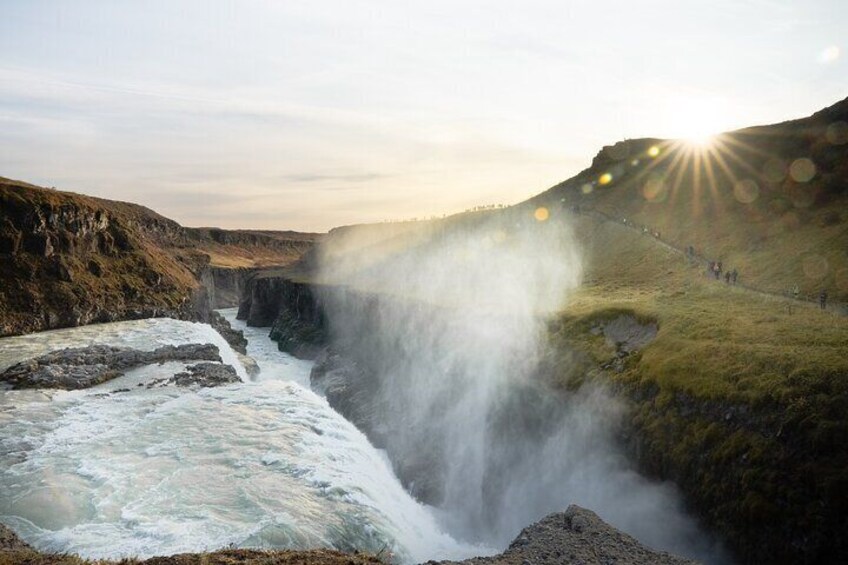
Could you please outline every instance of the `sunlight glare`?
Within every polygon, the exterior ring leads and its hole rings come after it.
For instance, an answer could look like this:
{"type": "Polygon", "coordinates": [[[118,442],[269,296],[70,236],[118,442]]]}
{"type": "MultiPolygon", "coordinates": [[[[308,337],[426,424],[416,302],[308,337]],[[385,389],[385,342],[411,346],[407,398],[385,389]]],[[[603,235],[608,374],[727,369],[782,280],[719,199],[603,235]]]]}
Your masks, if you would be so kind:
{"type": "Polygon", "coordinates": [[[691,146],[699,148],[706,148],[712,145],[715,137],[713,134],[696,134],[686,138],[686,142],[691,146]]]}
{"type": "Polygon", "coordinates": [[[678,101],[670,106],[670,120],[677,136],[692,148],[705,149],[713,145],[714,137],[726,128],[727,118],[725,108],[726,104],[719,99],[690,97],[678,101]]]}

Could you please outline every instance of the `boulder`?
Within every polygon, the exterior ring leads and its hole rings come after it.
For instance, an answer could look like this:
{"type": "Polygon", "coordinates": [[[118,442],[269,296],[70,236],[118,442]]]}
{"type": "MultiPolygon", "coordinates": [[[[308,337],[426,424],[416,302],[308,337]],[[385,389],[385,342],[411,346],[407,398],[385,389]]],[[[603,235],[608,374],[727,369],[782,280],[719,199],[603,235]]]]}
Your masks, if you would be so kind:
{"type": "Polygon", "coordinates": [[[242,382],[233,366],[217,363],[205,362],[187,367],[185,372],[178,373],[168,381],[178,386],[187,387],[213,387],[242,382]]]}
{"type": "MultiPolygon", "coordinates": [[[[563,565],[567,564],[596,565],[614,564],[619,565],[694,565],[695,561],[675,556],[666,552],[656,551],[645,546],[632,537],[614,528],[602,520],[593,512],[572,504],[565,512],[552,514],[524,529],[503,553],[488,557],[477,557],[458,562],[469,565],[521,565],[529,562],[535,565],[563,565]]],[[[442,561],[442,565],[452,564],[457,562],[442,561]]]]}
{"type": "Polygon", "coordinates": [[[19,538],[17,534],[5,525],[0,524],[0,553],[6,552],[31,551],[32,547],[19,538]]]}

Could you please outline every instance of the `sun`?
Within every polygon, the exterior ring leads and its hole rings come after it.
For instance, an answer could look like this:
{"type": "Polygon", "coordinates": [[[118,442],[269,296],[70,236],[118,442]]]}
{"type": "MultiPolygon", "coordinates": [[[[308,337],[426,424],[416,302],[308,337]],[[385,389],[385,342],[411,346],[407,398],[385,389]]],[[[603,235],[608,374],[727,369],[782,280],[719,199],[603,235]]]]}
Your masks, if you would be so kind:
{"type": "Polygon", "coordinates": [[[724,109],[725,104],[720,100],[711,98],[685,97],[669,105],[668,114],[671,129],[675,134],[674,136],[694,148],[708,148],[713,145],[716,136],[724,129],[727,122],[727,115],[724,109]]]}
{"type": "Polygon", "coordinates": [[[704,149],[712,146],[715,140],[716,134],[712,133],[697,133],[684,138],[687,145],[691,146],[691,147],[704,149]]]}

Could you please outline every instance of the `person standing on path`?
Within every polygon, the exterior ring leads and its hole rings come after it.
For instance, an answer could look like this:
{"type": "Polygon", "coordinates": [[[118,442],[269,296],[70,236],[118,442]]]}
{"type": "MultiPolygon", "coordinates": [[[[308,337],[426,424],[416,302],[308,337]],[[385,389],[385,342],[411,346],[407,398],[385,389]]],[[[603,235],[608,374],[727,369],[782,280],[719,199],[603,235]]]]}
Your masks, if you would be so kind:
{"type": "Polygon", "coordinates": [[[822,289],[819,296],[820,309],[824,310],[826,309],[827,293],[826,289],[822,289]]]}

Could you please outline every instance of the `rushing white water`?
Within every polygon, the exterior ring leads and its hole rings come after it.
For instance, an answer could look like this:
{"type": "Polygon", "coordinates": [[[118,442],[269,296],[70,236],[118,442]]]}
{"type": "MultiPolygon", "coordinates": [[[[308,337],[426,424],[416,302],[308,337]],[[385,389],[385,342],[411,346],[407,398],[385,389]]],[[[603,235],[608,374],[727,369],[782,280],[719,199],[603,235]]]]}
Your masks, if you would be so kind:
{"type": "MultiPolygon", "coordinates": [[[[171,363],[137,369],[117,379],[85,391],[0,391],[0,518],[38,548],[92,557],[147,556],[218,548],[224,546],[292,548],[329,547],[393,552],[399,561],[468,556],[482,549],[457,543],[440,529],[429,509],[415,501],[403,490],[382,453],[373,448],[362,434],[305,386],[311,365],[276,351],[265,334],[251,328],[249,352],[255,356],[262,370],[256,380],[197,392],[174,387],[148,388],[136,385],[175,374],[185,364],[171,363]]],[[[164,344],[215,342],[225,362],[234,365],[246,382],[246,372],[229,346],[209,326],[164,319],[115,323],[0,339],[0,367],[62,347],[103,343],[149,350],[164,344]]]]}

